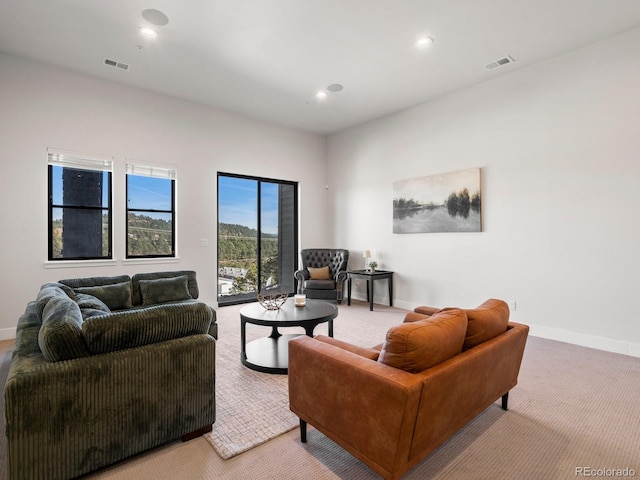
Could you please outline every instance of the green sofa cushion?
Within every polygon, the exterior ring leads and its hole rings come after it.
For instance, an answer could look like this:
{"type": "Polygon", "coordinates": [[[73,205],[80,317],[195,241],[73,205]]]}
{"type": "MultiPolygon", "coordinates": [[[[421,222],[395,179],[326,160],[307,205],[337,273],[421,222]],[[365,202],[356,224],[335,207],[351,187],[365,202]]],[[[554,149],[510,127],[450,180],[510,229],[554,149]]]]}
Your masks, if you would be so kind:
{"type": "Polygon", "coordinates": [[[80,287],[74,288],[75,292],[88,294],[98,298],[111,310],[120,310],[132,308],[131,284],[129,280],[125,282],[107,285],[103,285],[86,287],[80,287]]]}
{"type": "Polygon", "coordinates": [[[98,298],[88,294],[80,293],[76,293],[76,301],[80,308],[83,319],[99,315],[105,315],[111,313],[111,311],[107,305],[98,298]]]}
{"type": "Polygon", "coordinates": [[[76,293],[76,301],[81,309],[86,308],[90,308],[103,311],[105,313],[110,313],[111,310],[109,308],[105,303],[95,296],[84,293],[76,293]]]}
{"type": "Polygon", "coordinates": [[[73,289],[80,287],[89,287],[122,283],[131,281],[131,278],[127,275],[120,275],[116,276],[85,277],[78,278],[74,278],[59,280],[59,283],[67,285],[73,289]]]}
{"type": "Polygon", "coordinates": [[[51,298],[44,307],[42,315],[42,325],[38,334],[38,343],[41,351],[46,360],[50,362],[55,362],[87,356],[89,353],[83,340],[82,329],[83,319],[78,304],[65,295],[51,298]]]}
{"type": "Polygon", "coordinates": [[[87,318],[82,325],[82,331],[87,347],[91,354],[97,354],[115,351],[197,334],[207,334],[213,318],[213,311],[208,305],[194,300],[176,304],[167,304],[116,312],[106,315],[87,318]]]}
{"type": "Polygon", "coordinates": [[[172,271],[156,272],[135,274],[131,279],[132,285],[132,301],[134,306],[142,305],[143,301],[140,286],[140,282],[144,280],[154,280],[164,278],[172,278],[186,275],[188,279],[188,287],[189,293],[193,299],[197,299],[199,295],[197,280],[195,271],[185,270],[180,271],[172,271]]]}
{"type": "Polygon", "coordinates": [[[140,291],[142,298],[142,304],[146,306],[169,302],[188,300],[192,298],[188,288],[188,277],[185,275],[169,278],[162,278],[151,280],[139,280],[140,291]]]}
{"type": "Polygon", "coordinates": [[[38,318],[42,319],[43,311],[47,303],[53,298],[67,298],[75,300],[75,292],[69,287],[60,283],[51,282],[42,285],[36,299],[36,309],[38,318]]]}

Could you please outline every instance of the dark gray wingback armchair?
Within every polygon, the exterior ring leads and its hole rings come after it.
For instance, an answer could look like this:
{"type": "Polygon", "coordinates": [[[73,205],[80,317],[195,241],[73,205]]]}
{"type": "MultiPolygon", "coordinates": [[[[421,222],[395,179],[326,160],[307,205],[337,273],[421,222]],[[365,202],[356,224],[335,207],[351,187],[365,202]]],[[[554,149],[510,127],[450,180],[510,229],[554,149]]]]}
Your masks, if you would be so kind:
{"type": "Polygon", "coordinates": [[[295,272],[294,276],[298,284],[298,291],[307,295],[307,298],[335,300],[340,304],[343,297],[343,286],[347,277],[346,273],[349,255],[349,251],[345,249],[325,249],[313,248],[311,249],[302,249],[301,254],[302,268],[295,272]],[[329,274],[327,279],[313,279],[308,268],[321,268],[329,266],[329,274]]]}

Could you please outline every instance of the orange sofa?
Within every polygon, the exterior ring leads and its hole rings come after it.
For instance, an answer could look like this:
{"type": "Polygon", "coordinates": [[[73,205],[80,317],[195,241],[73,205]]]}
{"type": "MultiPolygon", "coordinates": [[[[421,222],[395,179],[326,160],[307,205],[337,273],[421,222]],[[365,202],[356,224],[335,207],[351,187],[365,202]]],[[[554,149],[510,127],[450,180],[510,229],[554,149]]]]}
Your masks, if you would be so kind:
{"type": "Polygon", "coordinates": [[[475,309],[419,307],[407,314],[403,323],[390,329],[383,344],[370,348],[352,345],[340,340],[320,335],[313,338],[301,336],[289,341],[289,388],[290,408],[300,419],[301,441],[306,442],[306,426],[308,422],[386,479],[397,479],[498,399],[502,398],[502,409],[507,410],[508,393],[516,384],[529,328],[525,325],[509,322],[509,308],[502,300],[490,299],[475,309]]]}

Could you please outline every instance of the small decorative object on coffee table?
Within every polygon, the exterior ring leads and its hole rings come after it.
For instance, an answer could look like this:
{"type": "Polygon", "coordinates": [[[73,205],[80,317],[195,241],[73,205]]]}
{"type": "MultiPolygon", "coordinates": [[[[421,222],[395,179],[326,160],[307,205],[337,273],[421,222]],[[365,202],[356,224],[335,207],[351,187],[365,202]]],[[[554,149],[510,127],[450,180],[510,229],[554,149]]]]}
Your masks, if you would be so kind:
{"type": "Polygon", "coordinates": [[[299,293],[294,296],[295,302],[295,306],[298,307],[304,307],[306,304],[306,294],[302,293],[299,293]]]}
{"type": "Polygon", "coordinates": [[[304,309],[294,306],[295,298],[290,298],[278,310],[266,310],[255,303],[249,304],[240,310],[241,328],[241,359],[243,364],[249,368],[258,371],[267,373],[286,374],[288,370],[288,341],[301,333],[281,334],[277,328],[303,327],[306,335],[312,337],[315,327],[322,323],[328,323],[328,336],[333,338],[333,320],[338,316],[338,308],[331,303],[320,300],[307,299],[304,309]],[[272,330],[269,336],[246,342],[246,323],[255,325],[270,326],[272,330]]]}
{"type": "Polygon", "coordinates": [[[257,293],[257,297],[258,301],[265,309],[270,310],[276,310],[280,309],[282,305],[286,302],[288,295],[287,293],[277,292],[272,292],[268,294],[257,293]]]}

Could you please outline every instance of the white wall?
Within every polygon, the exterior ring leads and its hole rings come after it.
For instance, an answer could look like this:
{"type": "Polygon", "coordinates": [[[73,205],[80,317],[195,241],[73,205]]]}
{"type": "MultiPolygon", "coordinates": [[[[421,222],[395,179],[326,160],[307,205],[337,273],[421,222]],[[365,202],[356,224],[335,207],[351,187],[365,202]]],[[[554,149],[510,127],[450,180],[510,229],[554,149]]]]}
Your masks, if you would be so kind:
{"type": "Polygon", "coordinates": [[[202,300],[216,301],[216,175],[218,171],[298,181],[300,204],[300,248],[317,244],[331,244],[333,223],[327,216],[325,146],[324,137],[255,121],[222,111],[61,70],[0,53],[0,161],[2,166],[0,207],[3,229],[0,253],[0,302],[2,309],[0,320],[0,339],[14,337],[17,321],[27,302],[35,298],[41,284],[63,278],[102,275],[129,274],[146,271],[193,269],[197,271],[202,300]],[[47,147],[94,155],[114,156],[114,243],[115,265],[65,268],[45,268],[47,256],[47,147]],[[124,265],[124,158],[174,164],[178,167],[178,263],[124,265]],[[209,239],[209,247],[200,247],[200,239],[209,239]]]}
{"type": "MultiPolygon", "coordinates": [[[[362,267],[361,250],[372,249],[382,268],[395,270],[395,305],[408,308],[423,305],[472,307],[491,297],[517,302],[511,318],[530,325],[534,334],[608,350],[640,356],[640,310],[637,306],[638,289],[640,222],[640,30],[635,30],[402,112],[329,137],[327,150],[336,238],[333,242],[352,249],[351,267],[362,267]],[[482,167],[483,233],[392,234],[392,182],[471,167],[482,167]]],[[[387,302],[385,286],[380,281],[376,301],[387,302]]]]}
{"type": "MultiPolygon", "coordinates": [[[[362,267],[361,250],[372,249],[381,267],[395,270],[395,304],[409,309],[421,304],[472,307],[491,296],[517,302],[511,319],[531,325],[533,334],[640,356],[640,314],[635,306],[640,258],[636,246],[640,233],[640,217],[637,212],[640,178],[640,30],[634,30],[608,40],[347,131],[325,138],[255,121],[226,112],[65,71],[0,53],[0,209],[4,228],[0,253],[0,338],[12,338],[17,320],[42,283],[62,278],[184,268],[197,270],[203,299],[215,300],[216,172],[221,171],[300,181],[301,248],[322,245],[350,248],[352,268],[362,267]],[[115,265],[45,269],[47,250],[46,147],[115,157],[114,199],[115,265]],[[122,171],[125,157],[179,165],[179,263],[124,265],[124,182],[122,171]],[[392,181],[469,168],[482,167],[483,233],[471,234],[428,234],[394,235],[392,231],[392,181]],[[209,247],[199,246],[202,238],[209,239],[209,247]]],[[[387,303],[386,289],[378,286],[375,300],[387,303]]]]}

